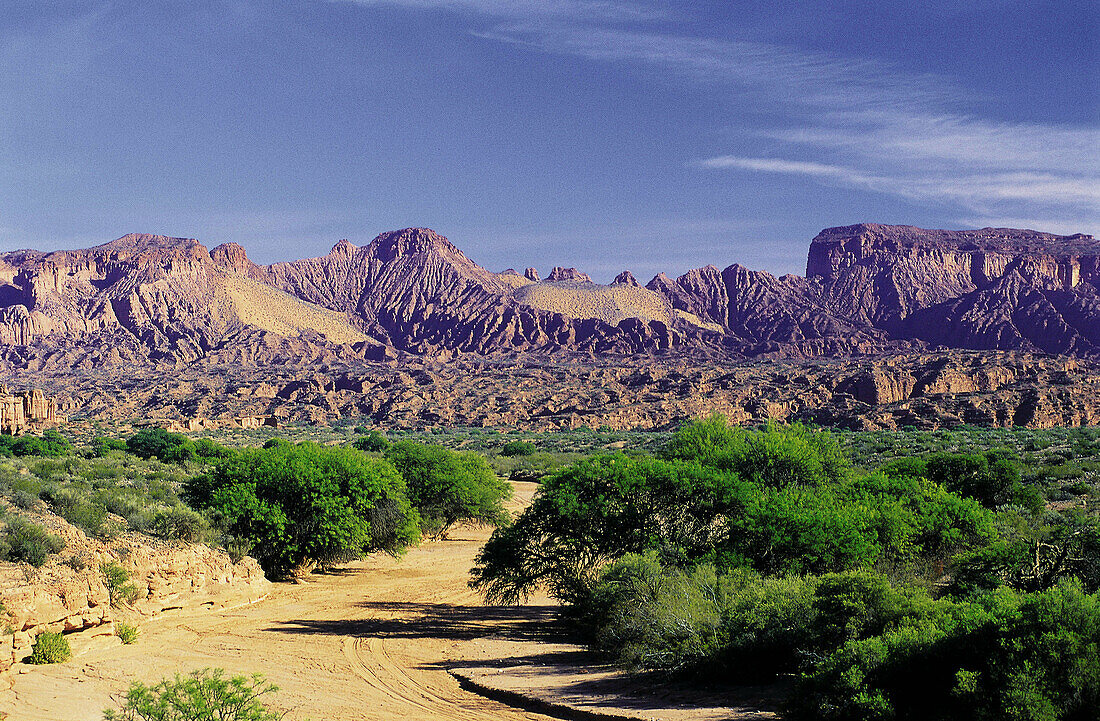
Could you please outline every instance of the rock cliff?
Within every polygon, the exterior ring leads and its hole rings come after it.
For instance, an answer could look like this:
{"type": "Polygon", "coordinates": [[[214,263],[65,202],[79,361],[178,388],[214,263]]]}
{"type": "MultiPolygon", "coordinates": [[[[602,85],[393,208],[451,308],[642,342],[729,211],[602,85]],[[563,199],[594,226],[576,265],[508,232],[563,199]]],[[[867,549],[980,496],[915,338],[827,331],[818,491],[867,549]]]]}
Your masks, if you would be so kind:
{"type": "Polygon", "coordinates": [[[24,515],[66,540],[65,550],[37,569],[26,564],[0,563],[0,674],[29,655],[36,635],[44,631],[61,632],[83,642],[96,637],[113,637],[117,621],[139,624],[144,619],[174,610],[229,607],[254,602],[268,594],[270,586],[257,562],[247,557],[235,563],[224,551],[201,545],[165,541],[130,532],[106,544],[87,535],[56,516],[18,511],[8,506],[7,512],[24,515]],[[126,569],[137,591],[136,600],[112,606],[101,564],[116,563],[126,569]]]}
{"type": "Polygon", "coordinates": [[[810,244],[806,276],[775,276],[736,265],[694,269],[673,280],[660,273],[642,289],[627,270],[605,287],[574,268],[557,267],[541,282],[537,271],[493,273],[476,264],[447,239],[428,229],[411,228],[382,234],[362,248],[342,239],[327,256],[263,266],[251,262],[242,246],[227,243],[210,251],[194,240],[132,234],[95,248],[63,252],[14,251],[0,256],[0,361],[12,368],[39,370],[76,365],[182,365],[196,362],[271,365],[303,358],[334,362],[393,358],[402,353],[448,358],[462,353],[504,358],[522,352],[557,354],[672,354],[731,360],[749,357],[830,357],[920,351],[937,345],[963,349],[1035,351],[1089,357],[1100,355],[1100,244],[1090,236],[1001,229],[951,231],[865,224],[823,230],[810,244]]]}

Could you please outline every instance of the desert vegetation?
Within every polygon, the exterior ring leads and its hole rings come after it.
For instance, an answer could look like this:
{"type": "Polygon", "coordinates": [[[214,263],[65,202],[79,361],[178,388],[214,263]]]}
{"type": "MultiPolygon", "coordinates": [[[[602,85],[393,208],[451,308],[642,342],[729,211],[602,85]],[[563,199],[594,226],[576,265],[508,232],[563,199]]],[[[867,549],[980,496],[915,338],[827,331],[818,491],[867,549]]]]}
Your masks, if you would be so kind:
{"type": "Polygon", "coordinates": [[[685,426],[655,455],[599,454],[546,476],[532,504],[514,523],[495,532],[479,556],[472,583],[494,601],[517,601],[541,585],[565,603],[573,622],[596,648],[628,667],[729,684],[778,683],[788,688],[787,716],[795,719],[854,719],[1089,718],[1100,701],[1100,538],[1092,460],[1096,433],[1049,433],[1050,445],[1068,449],[1086,481],[1068,491],[1047,464],[1019,454],[1040,452],[1042,432],[999,450],[979,441],[999,436],[969,431],[909,437],[893,445],[871,435],[836,435],[796,425],[744,430],[715,417],[685,426]],[[1077,504],[1054,501],[1075,489],[1077,504]],[[895,452],[900,445],[921,447],[922,453],[895,452]]]}

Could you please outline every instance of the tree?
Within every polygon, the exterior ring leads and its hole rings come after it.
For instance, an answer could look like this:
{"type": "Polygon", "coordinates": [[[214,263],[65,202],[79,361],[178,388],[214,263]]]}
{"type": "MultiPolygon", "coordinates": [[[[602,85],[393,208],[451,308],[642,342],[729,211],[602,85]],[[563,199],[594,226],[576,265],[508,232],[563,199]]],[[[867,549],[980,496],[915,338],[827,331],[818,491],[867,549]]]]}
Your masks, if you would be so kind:
{"type": "Polygon", "coordinates": [[[271,576],[280,577],[317,564],[326,565],[354,559],[376,550],[398,553],[418,538],[417,514],[409,503],[402,478],[388,461],[368,457],[352,449],[320,446],[314,443],[289,444],[284,443],[261,449],[246,449],[219,461],[211,472],[195,477],[185,484],[185,499],[195,507],[216,509],[226,517],[231,534],[252,543],[252,553],[271,576]]]}
{"type": "Polygon", "coordinates": [[[784,425],[771,422],[759,430],[748,430],[730,426],[725,417],[716,414],[683,426],[672,438],[664,452],[665,458],[697,462],[717,469],[734,471],[744,480],[763,485],[779,487],[793,485],[809,486],[840,482],[850,474],[850,463],[832,436],[824,431],[814,431],[801,424],[784,425]]]}
{"type": "Polygon", "coordinates": [[[405,480],[410,500],[420,513],[422,529],[435,538],[445,537],[449,529],[456,523],[463,522],[498,525],[507,521],[508,517],[502,504],[512,493],[511,485],[496,476],[492,468],[482,456],[471,452],[457,452],[441,446],[420,444],[409,441],[402,441],[391,446],[385,454],[405,480]]]}
{"type": "Polygon", "coordinates": [[[353,445],[356,449],[367,452],[384,452],[390,445],[390,443],[383,434],[376,430],[372,430],[367,434],[362,436],[355,441],[353,445]]]}
{"type": "Polygon", "coordinates": [[[195,458],[195,450],[194,443],[184,435],[169,432],[163,428],[152,428],[139,431],[129,438],[126,443],[129,452],[144,459],[155,457],[165,463],[182,463],[195,458]]]}
{"type": "Polygon", "coordinates": [[[223,669],[202,669],[185,676],[175,675],[173,679],[165,679],[151,686],[136,682],[131,685],[119,710],[104,709],[104,721],[221,721],[278,721],[284,715],[266,706],[261,698],[278,691],[278,687],[267,682],[262,675],[225,677],[223,669]]]}
{"type": "Polygon", "coordinates": [[[625,554],[662,549],[666,554],[694,558],[712,551],[722,530],[715,520],[727,496],[738,494],[737,478],[693,463],[620,455],[595,456],[552,474],[542,482],[531,505],[509,526],[497,529],[478,556],[471,585],[482,590],[494,602],[514,602],[527,596],[536,587],[545,583],[556,598],[573,604],[584,600],[603,565],[625,554]]]}

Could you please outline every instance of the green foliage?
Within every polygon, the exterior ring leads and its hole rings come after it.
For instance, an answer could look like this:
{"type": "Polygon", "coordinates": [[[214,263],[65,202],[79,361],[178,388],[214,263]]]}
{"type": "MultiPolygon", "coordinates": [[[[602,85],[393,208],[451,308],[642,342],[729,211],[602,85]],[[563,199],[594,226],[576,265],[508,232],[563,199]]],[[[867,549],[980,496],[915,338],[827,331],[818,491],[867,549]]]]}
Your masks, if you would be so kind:
{"type": "Polygon", "coordinates": [[[206,459],[216,459],[229,457],[234,450],[218,444],[208,438],[200,438],[194,442],[194,452],[196,457],[206,459]]]}
{"type": "Polygon", "coordinates": [[[176,505],[167,508],[159,509],[154,513],[151,522],[151,528],[158,536],[168,539],[177,539],[192,543],[201,542],[207,538],[211,530],[206,520],[198,513],[182,505],[176,505]]]}
{"type": "Polygon", "coordinates": [[[730,426],[723,416],[714,415],[684,426],[671,439],[664,452],[665,458],[698,462],[708,467],[735,472],[744,480],[765,486],[784,487],[794,485],[807,486],[841,482],[850,472],[850,463],[831,435],[823,431],[814,431],[800,424],[784,425],[769,422],[763,429],[749,430],[730,426]]]}
{"type": "Polygon", "coordinates": [[[110,605],[115,606],[136,601],[141,593],[136,584],[130,582],[129,572],[117,562],[113,561],[101,564],[100,571],[104,576],[109,595],[110,605]]]}
{"type": "Polygon", "coordinates": [[[56,554],[64,548],[65,544],[60,537],[49,533],[40,526],[15,515],[7,521],[3,533],[0,537],[0,558],[13,562],[25,562],[37,567],[43,566],[50,554],[56,554]]]}
{"type": "Polygon", "coordinates": [[[500,451],[501,455],[506,457],[525,456],[531,456],[536,450],[536,445],[521,441],[509,441],[503,445],[500,451]]]}
{"type": "Polygon", "coordinates": [[[120,450],[124,451],[128,449],[127,443],[123,440],[99,436],[94,438],[89,445],[89,454],[95,458],[102,458],[106,457],[114,450],[120,450]]]}
{"type": "Polygon", "coordinates": [[[390,442],[378,430],[372,430],[367,434],[362,436],[355,441],[353,445],[356,449],[367,452],[383,452],[390,447],[390,442]]]}
{"type": "Polygon", "coordinates": [[[52,510],[70,523],[82,529],[91,536],[101,536],[105,530],[104,526],[107,520],[107,509],[103,504],[90,500],[78,491],[64,489],[54,492],[46,492],[47,500],[52,510]]]}
{"type": "Polygon", "coordinates": [[[60,633],[46,631],[38,634],[32,647],[32,653],[27,662],[33,664],[48,664],[61,663],[70,659],[72,654],[68,639],[60,633]]]}
{"type": "Polygon", "coordinates": [[[385,454],[404,479],[409,498],[419,512],[422,530],[434,537],[445,537],[449,529],[457,522],[500,525],[509,519],[501,503],[511,496],[511,486],[497,478],[493,470],[482,456],[471,452],[456,452],[441,446],[426,445],[408,441],[402,441],[392,445],[385,454]]]}
{"type": "Polygon", "coordinates": [[[225,516],[228,531],[252,545],[252,552],[270,575],[278,577],[313,564],[331,564],[353,559],[375,550],[397,553],[416,540],[418,533],[416,513],[406,497],[404,482],[388,461],[370,458],[352,449],[320,446],[312,443],[293,445],[282,443],[263,449],[246,449],[218,462],[212,472],[190,479],[185,485],[186,498],[194,507],[211,509],[225,516]]]}
{"type": "Polygon", "coordinates": [[[140,635],[140,631],[137,626],[122,622],[116,624],[115,635],[121,640],[123,644],[129,645],[135,643],[140,635]]]}
{"type": "Polygon", "coordinates": [[[72,445],[56,429],[46,429],[40,437],[29,434],[14,438],[8,435],[0,435],[0,456],[27,456],[60,457],[72,453],[72,445]]]}
{"type": "MultiPolygon", "coordinates": [[[[859,476],[848,472],[843,458],[833,458],[831,449],[817,459],[807,455],[812,447],[803,428],[792,428],[790,440],[782,438],[788,429],[774,425],[758,435],[771,469],[834,467],[836,476],[820,475],[813,484],[776,481],[789,475],[786,470],[774,475],[753,472],[758,482],[741,480],[735,472],[714,466],[738,465],[739,461],[702,466],[698,462],[622,456],[598,456],[557,472],[542,483],[531,506],[511,526],[497,530],[479,555],[472,582],[495,600],[517,600],[544,582],[557,598],[574,603],[581,602],[602,566],[625,554],[655,550],[689,564],[710,558],[722,568],[743,566],[778,574],[834,572],[883,564],[900,569],[946,564],[952,554],[987,542],[995,534],[992,516],[972,500],[961,498],[924,479],[894,479],[882,474],[859,476]]],[[[689,427],[692,452],[674,455],[711,457],[702,447],[711,436],[740,438],[742,433],[712,419],[689,427]],[[700,428],[710,436],[697,443],[700,428]]]]}
{"type": "Polygon", "coordinates": [[[736,493],[740,485],[735,479],[694,463],[617,455],[597,456],[561,470],[544,480],[531,504],[512,525],[497,529],[479,555],[471,583],[494,601],[510,602],[523,598],[541,584],[547,584],[555,597],[571,602],[583,600],[603,565],[625,554],[661,548],[691,559],[711,552],[720,539],[721,529],[715,522],[721,500],[736,493]]]}
{"type": "Polygon", "coordinates": [[[1021,595],[1005,590],[966,601],[938,601],[921,612],[905,615],[878,634],[849,640],[825,655],[803,675],[789,709],[791,719],[950,720],[989,719],[1091,719],[1100,705],[1100,596],[1086,594],[1077,586],[1069,583],[1034,595],[1021,595]]]}
{"type": "Polygon", "coordinates": [[[125,441],[129,452],[143,459],[156,458],[167,463],[182,463],[196,458],[195,444],[188,438],[181,434],[171,433],[163,428],[152,428],[139,431],[125,441]]]}
{"type": "Polygon", "coordinates": [[[174,679],[165,679],[151,686],[138,682],[132,683],[119,710],[104,709],[104,721],[233,721],[278,721],[283,715],[265,705],[262,698],[278,691],[278,686],[268,683],[262,675],[225,677],[223,669],[202,669],[185,676],[175,675],[174,679]]]}

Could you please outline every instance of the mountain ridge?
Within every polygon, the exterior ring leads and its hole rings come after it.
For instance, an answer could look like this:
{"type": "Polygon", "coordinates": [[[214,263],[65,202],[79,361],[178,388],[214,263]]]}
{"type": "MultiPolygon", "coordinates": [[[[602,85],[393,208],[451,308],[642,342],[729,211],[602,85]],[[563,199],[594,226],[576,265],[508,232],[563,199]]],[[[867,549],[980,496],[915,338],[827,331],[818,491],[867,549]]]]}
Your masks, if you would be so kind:
{"type": "Polygon", "coordinates": [[[293,362],[295,354],[343,360],[395,358],[403,353],[445,359],[466,353],[498,358],[524,353],[559,355],[675,355],[709,359],[843,357],[922,351],[933,347],[1051,353],[1087,357],[1100,356],[1100,242],[1085,234],[1063,236],[1027,230],[987,228],[960,232],[865,223],[824,229],[809,244],[806,275],[776,276],[733,263],[722,269],[710,264],[670,279],[661,272],[643,286],[626,270],[610,285],[597,284],[577,268],[554,267],[542,281],[537,271],[493,273],[474,262],[444,236],[423,227],[383,232],[363,247],[341,239],[326,256],[262,265],[252,263],[243,247],[232,242],[208,249],[197,240],[133,233],[88,249],[53,251],[18,250],[0,254],[0,336],[4,362],[13,368],[56,366],[74,360],[73,347],[102,348],[91,363],[176,364],[235,357],[253,363],[293,362]],[[254,296],[259,307],[242,307],[240,299],[254,296]],[[295,322],[296,307],[307,321],[295,322]]]}

